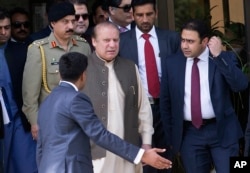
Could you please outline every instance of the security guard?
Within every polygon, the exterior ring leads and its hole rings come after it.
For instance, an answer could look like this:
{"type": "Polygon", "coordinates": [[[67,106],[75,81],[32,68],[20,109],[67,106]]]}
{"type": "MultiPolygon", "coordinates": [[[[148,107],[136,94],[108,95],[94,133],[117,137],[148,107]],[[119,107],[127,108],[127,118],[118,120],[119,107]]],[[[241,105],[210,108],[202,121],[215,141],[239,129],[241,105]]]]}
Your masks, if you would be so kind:
{"type": "Polygon", "coordinates": [[[75,12],[74,7],[71,3],[67,2],[61,2],[53,5],[50,9],[48,14],[48,18],[50,23],[53,28],[53,32],[48,37],[35,41],[30,45],[28,49],[27,58],[24,70],[23,77],[23,88],[22,92],[23,96],[23,111],[31,124],[31,131],[33,139],[37,139],[38,126],[37,125],[37,114],[40,103],[45,99],[53,88],[58,85],[60,78],[58,68],[59,68],[58,64],[60,56],[68,52],[79,52],[85,54],[87,57],[91,52],[90,47],[86,40],[78,36],[73,35],[74,31],[75,23],[75,12]]]}

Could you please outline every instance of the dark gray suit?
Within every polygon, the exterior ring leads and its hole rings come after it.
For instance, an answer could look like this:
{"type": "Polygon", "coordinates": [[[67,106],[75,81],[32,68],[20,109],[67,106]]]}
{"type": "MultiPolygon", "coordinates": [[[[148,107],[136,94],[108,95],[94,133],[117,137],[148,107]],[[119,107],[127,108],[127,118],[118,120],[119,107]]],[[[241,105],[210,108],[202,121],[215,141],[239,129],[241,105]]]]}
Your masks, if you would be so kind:
{"type": "Polygon", "coordinates": [[[92,105],[89,99],[85,94],[78,92],[68,83],[63,82],[58,86],[52,92],[41,105],[39,111],[38,118],[39,132],[37,144],[37,163],[39,172],[44,173],[61,173],[65,172],[70,173],[77,173],[81,172],[92,173],[93,171],[89,138],[104,148],[111,151],[129,161],[133,162],[139,150],[139,148],[125,142],[116,136],[107,131],[94,113],[92,105]]]}

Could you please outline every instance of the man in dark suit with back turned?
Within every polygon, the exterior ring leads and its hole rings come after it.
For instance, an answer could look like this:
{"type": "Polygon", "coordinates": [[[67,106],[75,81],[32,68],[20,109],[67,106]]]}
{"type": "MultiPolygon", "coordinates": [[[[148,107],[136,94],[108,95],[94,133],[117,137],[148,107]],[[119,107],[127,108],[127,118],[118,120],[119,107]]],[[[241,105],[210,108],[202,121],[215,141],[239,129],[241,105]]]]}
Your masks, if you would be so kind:
{"type": "Polygon", "coordinates": [[[173,147],[174,154],[180,153],[186,173],[208,173],[211,168],[211,164],[214,164],[216,173],[229,173],[229,158],[232,156],[238,156],[239,150],[239,145],[238,141],[243,135],[242,130],[232,105],[230,97],[230,90],[237,92],[245,89],[248,85],[248,81],[246,77],[237,66],[237,59],[233,53],[222,51],[221,39],[214,36],[209,39],[209,27],[202,21],[193,19],[184,24],[181,33],[181,45],[182,53],[167,57],[162,73],[161,92],[160,101],[161,113],[163,125],[165,131],[167,144],[173,147]]]}
{"type": "MultiPolygon", "coordinates": [[[[154,23],[157,18],[156,1],[154,0],[132,0],[132,6],[134,14],[134,20],[137,26],[131,30],[121,34],[120,39],[120,49],[119,53],[122,57],[130,59],[136,63],[139,69],[140,76],[142,80],[142,83],[148,96],[150,101],[153,114],[153,126],[155,132],[153,136],[152,141],[153,146],[160,147],[166,147],[164,137],[162,126],[160,119],[159,99],[159,95],[154,96],[150,93],[148,85],[147,72],[148,68],[146,68],[144,48],[145,41],[142,35],[145,34],[149,34],[151,35],[150,39],[149,39],[153,47],[157,69],[157,73],[156,77],[159,83],[161,77],[162,61],[164,61],[167,56],[177,52],[180,46],[180,39],[179,35],[175,32],[160,29],[154,26],[154,23]]],[[[148,172],[152,173],[153,169],[148,172]]],[[[160,172],[166,172],[161,170],[160,172]]]]}
{"type": "Polygon", "coordinates": [[[38,119],[39,132],[37,144],[37,163],[39,172],[43,173],[60,172],[76,173],[80,172],[93,173],[93,169],[91,156],[90,143],[89,138],[90,138],[99,145],[131,162],[136,164],[141,161],[161,169],[167,169],[171,167],[171,162],[159,156],[156,152],[164,152],[164,150],[160,149],[143,150],[133,145],[121,140],[120,138],[107,131],[95,114],[91,102],[87,96],[79,91],[83,89],[86,81],[86,69],[88,64],[86,56],[80,53],[74,52],[63,54],[59,61],[59,70],[61,78],[59,86],[53,89],[51,93],[44,101],[39,108],[38,119]]]}

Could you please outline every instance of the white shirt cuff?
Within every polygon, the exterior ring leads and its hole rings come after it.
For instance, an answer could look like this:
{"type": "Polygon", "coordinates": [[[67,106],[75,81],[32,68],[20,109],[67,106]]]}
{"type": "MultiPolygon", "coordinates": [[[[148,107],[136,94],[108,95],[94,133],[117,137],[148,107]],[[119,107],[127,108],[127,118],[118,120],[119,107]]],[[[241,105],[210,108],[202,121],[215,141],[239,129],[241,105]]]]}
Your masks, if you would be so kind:
{"type": "Polygon", "coordinates": [[[144,149],[140,149],[134,161],[134,164],[139,164],[141,161],[143,155],[145,151],[144,149]]]}

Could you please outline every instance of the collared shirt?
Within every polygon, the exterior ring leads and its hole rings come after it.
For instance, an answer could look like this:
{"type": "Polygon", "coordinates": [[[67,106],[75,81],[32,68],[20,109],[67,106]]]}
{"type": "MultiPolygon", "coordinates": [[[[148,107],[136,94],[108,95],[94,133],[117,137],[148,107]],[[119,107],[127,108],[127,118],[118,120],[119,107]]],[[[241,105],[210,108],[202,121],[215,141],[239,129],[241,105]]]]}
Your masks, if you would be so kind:
{"type": "Polygon", "coordinates": [[[51,32],[50,36],[42,39],[34,41],[28,48],[27,57],[23,74],[22,92],[23,94],[23,106],[22,108],[30,123],[33,125],[37,123],[37,116],[38,108],[41,102],[47,97],[49,93],[45,89],[43,85],[42,72],[42,68],[45,67],[46,73],[47,74],[46,79],[49,90],[51,90],[56,86],[57,86],[60,80],[59,71],[59,60],[61,56],[67,52],[79,52],[88,55],[91,53],[88,43],[84,39],[79,36],[72,35],[68,44],[67,51],[61,46],[55,37],[54,33],[51,32]],[[42,61],[42,57],[43,53],[46,60],[46,66],[42,66],[43,65],[42,61]]]}
{"type": "Polygon", "coordinates": [[[3,116],[3,120],[4,124],[8,124],[10,121],[10,120],[6,106],[6,105],[2,91],[3,89],[4,88],[0,87],[0,99],[1,109],[2,113],[1,111],[0,116],[3,116]]]}
{"type": "MultiPolygon", "coordinates": [[[[51,33],[48,38],[49,42],[49,46],[50,48],[54,48],[58,47],[64,50],[64,47],[62,46],[61,45],[56,38],[54,34],[51,33]]],[[[77,37],[74,35],[70,38],[72,39],[68,42],[68,50],[65,51],[68,52],[69,52],[72,47],[75,46],[79,46],[77,43],[76,39],[73,37],[77,37]]]]}
{"type": "MultiPolygon", "coordinates": [[[[198,65],[200,77],[201,106],[202,118],[205,119],[210,119],[215,117],[215,115],[212,104],[210,95],[208,71],[209,61],[209,50],[207,47],[198,58],[200,59],[197,65],[198,65]]],[[[186,63],[185,83],[185,87],[184,106],[184,120],[191,121],[191,71],[193,63],[193,57],[188,57],[186,63]]]]}
{"type": "Polygon", "coordinates": [[[77,91],[79,91],[77,87],[75,87],[77,86],[72,83],[67,81],[62,80],[58,83],[60,84],[62,83],[66,83],[70,85],[77,91]]]}
{"type": "MultiPolygon", "coordinates": [[[[128,32],[130,29],[131,31],[131,24],[127,25],[126,27],[124,27],[117,25],[117,26],[120,31],[120,28],[126,28],[128,32]]],[[[117,24],[113,22],[111,18],[109,18],[109,21],[115,24],[117,24]]]]}
{"type": "MultiPolygon", "coordinates": [[[[148,91],[148,87],[146,70],[145,57],[144,49],[145,39],[141,37],[143,33],[139,30],[137,26],[136,25],[135,32],[136,30],[136,35],[138,50],[138,64],[140,76],[144,87],[149,98],[151,96],[148,91]]],[[[160,81],[161,75],[161,61],[159,55],[160,52],[159,47],[158,38],[156,34],[156,33],[154,25],[153,28],[147,33],[151,35],[151,37],[149,39],[153,47],[156,60],[157,67],[159,79],[160,81]]]]}

